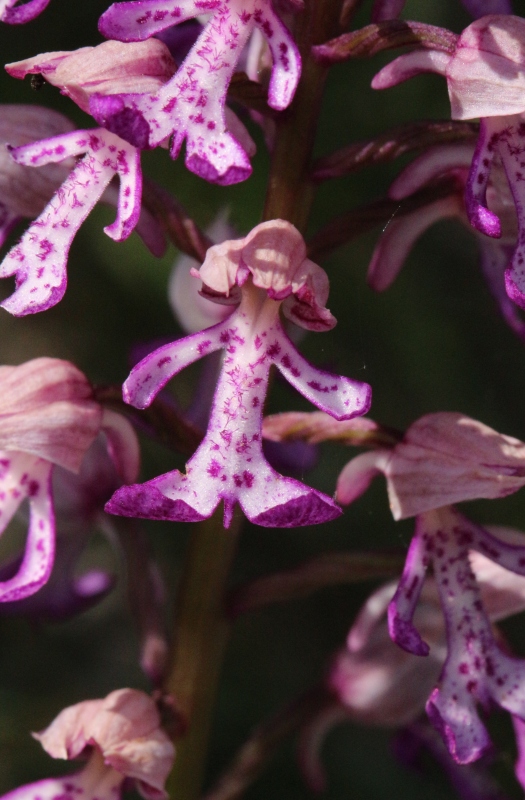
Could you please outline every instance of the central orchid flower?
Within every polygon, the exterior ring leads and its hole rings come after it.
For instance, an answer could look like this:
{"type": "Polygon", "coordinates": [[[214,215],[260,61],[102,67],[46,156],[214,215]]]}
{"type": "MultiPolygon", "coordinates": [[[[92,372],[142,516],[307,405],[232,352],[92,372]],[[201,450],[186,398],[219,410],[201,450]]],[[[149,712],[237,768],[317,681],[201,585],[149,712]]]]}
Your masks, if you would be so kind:
{"type": "Polygon", "coordinates": [[[104,127],[122,136],[139,148],[156,147],[172,135],[171,156],[176,158],[186,138],[186,167],[205,179],[225,186],[247,179],[251,173],[250,160],[237,131],[231,129],[231,120],[225,117],[224,105],[229,84],[242,52],[252,32],[258,29],[267,41],[273,58],[273,69],[269,87],[268,104],[277,111],[286,108],[292,100],[300,76],[301,58],[291,35],[274,11],[270,0],[139,0],[114,4],[100,17],[99,28],[105,37],[128,42],[146,39],[170,27],[202,14],[211,14],[210,19],[175,76],[155,92],[141,95],[126,93],[109,96],[92,95],[89,111],[104,127]]]}
{"type": "Polygon", "coordinates": [[[286,379],[311,402],[338,419],[348,419],[366,412],[370,405],[371,391],[369,385],[324,372],[310,365],[298,352],[283,329],[279,314],[281,306],[286,317],[312,331],[330,330],[337,322],[324,305],[328,295],[328,280],[324,270],[306,258],[306,249],[300,233],[289,222],[274,220],[260,224],[244,239],[228,241],[209,249],[205,261],[196,275],[203,281],[203,293],[213,299],[241,304],[229,317],[210,328],[166,345],[148,356],[134,368],[124,385],[124,400],[140,409],[148,406],[167,381],[187,365],[216,350],[226,350],[206,436],[187,466],[185,475],[175,470],[141,485],[121,487],[106,506],[108,512],[128,516],[196,522],[210,516],[220,501],[224,500],[224,524],[228,528],[236,501],[251,521],[262,526],[289,527],[318,523],[335,518],[342,512],[332,499],[294,479],[283,477],[270,467],[262,452],[262,413],[271,365],[275,365],[286,379]]]}
{"type": "Polygon", "coordinates": [[[518,242],[505,275],[507,293],[514,302],[525,309],[525,217],[523,211],[525,203],[525,190],[523,158],[525,135],[525,19],[516,16],[495,14],[483,17],[467,27],[457,39],[451,51],[427,49],[414,51],[399,57],[377,74],[372,83],[374,89],[388,88],[422,72],[435,72],[446,77],[453,119],[464,120],[481,118],[481,128],[467,183],[465,196],[467,212],[471,225],[484,234],[496,238],[501,237],[501,225],[498,216],[489,209],[486,196],[492,167],[502,162],[511,190],[518,215],[519,233],[518,242]]]}

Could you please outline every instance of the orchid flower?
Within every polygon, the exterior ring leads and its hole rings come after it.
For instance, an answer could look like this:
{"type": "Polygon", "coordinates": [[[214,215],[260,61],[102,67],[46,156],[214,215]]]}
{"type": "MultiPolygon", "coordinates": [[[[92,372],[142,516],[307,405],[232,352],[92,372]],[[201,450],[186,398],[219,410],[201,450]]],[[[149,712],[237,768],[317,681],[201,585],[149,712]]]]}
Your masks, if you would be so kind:
{"type": "MultiPolygon", "coordinates": [[[[329,696],[324,708],[301,732],[299,747],[300,764],[311,789],[322,792],[326,787],[326,779],[319,752],[327,733],[334,725],[349,720],[362,724],[394,729],[413,725],[423,712],[427,698],[438,681],[447,655],[445,622],[441,611],[438,584],[435,578],[429,578],[423,587],[415,617],[418,628],[431,645],[429,655],[423,662],[406,651],[395,647],[388,634],[386,614],[396,590],[396,581],[385,584],[370,595],[358,614],[349,632],[345,648],[334,657],[323,681],[329,696]]],[[[525,577],[511,573],[479,552],[469,551],[468,558],[480,590],[483,605],[491,623],[525,610],[525,577]]],[[[510,529],[491,528],[491,532],[516,543],[524,540],[523,533],[510,529]]],[[[467,790],[479,774],[473,773],[474,765],[461,765],[462,782],[467,790]]],[[[461,777],[454,771],[454,763],[445,752],[442,759],[454,783],[461,777]]],[[[487,797],[494,798],[497,794],[488,791],[490,782],[485,774],[487,797]]],[[[465,797],[479,797],[466,791],[465,797]]]]}
{"type": "Polygon", "coordinates": [[[75,473],[79,470],[86,451],[101,430],[106,433],[109,448],[123,480],[133,481],[138,471],[138,447],[128,423],[114,412],[104,411],[92,398],[92,390],[85,376],[70,363],[56,359],[39,358],[17,367],[0,366],[1,402],[0,407],[0,534],[4,531],[18,508],[25,499],[29,500],[30,515],[28,535],[24,556],[15,574],[0,583],[0,602],[18,601],[32,595],[48,581],[53,566],[55,546],[55,520],[51,484],[53,466],[57,465],[75,473]]]}
{"type": "Polygon", "coordinates": [[[242,52],[252,31],[260,30],[268,42],[273,57],[273,69],[269,89],[269,105],[278,111],[286,108],[292,100],[300,75],[301,62],[298,50],[290,34],[273,9],[270,0],[138,0],[113,4],[100,18],[99,29],[105,37],[129,42],[147,39],[171,26],[208,12],[211,17],[175,76],[155,92],[141,95],[127,92],[110,97],[93,94],[90,103],[90,113],[107,129],[125,136],[131,144],[141,148],[156,147],[172,135],[171,156],[176,158],[186,138],[186,166],[202,178],[221,185],[229,185],[246,179],[252,173],[247,151],[225,115],[225,102],[228,86],[242,52]]]}
{"type": "Polygon", "coordinates": [[[521,307],[525,307],[525,251],[522,244],[525,228],[523,209],[525,201],[522,158],[525,125],[523,91],[525,84],[525,63],[523,59],[523,50],[525,43],[525,19],[509,15],[489,15],[474,22],[458,37],[451,52],[431,49],[414,51],[399,57],[380,71],[373,80],[372,85],[375,89],[388,88],[422,72],[434,72],[446,76],[453,119],[463,120],[481,118],[481,129],[467,182],[465,199],[469,221],[474,228],[491,237],[501,237],[501,223],[497,215],[488,208],[486,195],[493,164],[501,160],[511,189],[517,212],[519,229],[518,242],[505,275],[506,289],[510,298],[521,307]]]}
{"type": "MultiPolygon", "coordinates": [[[[474,149],[466,144],[454,144],[431,147],[403,170],[390,187],[389,195],[392,199],[402,201],[421,189],[431,185],[434,180],[447,176],[455,180],[458,187],[445,197],[438,197],[433,201],[411,212],[397,216],[384,229],[375,248],[368,270],[368,283],[374,290],[381,291],[387,289],[395,279],[416,240],[431,226],[442,219],[456,218],[471,230],[465,208],[464,193],[474,149]]],[[[504,320],[521,339],[525,341],[525,323],[514,303],[509,298],[505,290],[504,274],[517,241],[518,231],[515,208],[506,178],[501,165],[494,165],[487,190],[487,206],[500,218],[502,234],[497,240],[476,232],[482,272],[504,320]]]]}
{"type": "Polygon", "coordinates": [[[145,800],[163,800],[168,797],[163,787],[174,760],[174,746],[161,727],[160,716],[153,700],[142,692],[131,689],[122,689],[110,693],[105,699],[85,701],[64,709],[43,732],[33,735],[48,754],[54,758],[69,760],[87,756],[87,762],[81,771],[61,777],[45,779],[19,787],[3,796],[2,800],[52,800],[57,797],[83,796],[87,800],[115,800],[121,796],[125,779],[131,779],[145,800]]]}
{"type": "Polygon", "coordinates": [[[108,512],[128,516],[196,522],[210,516],[220,501],[224,500],[224,525],[228,528],[236,501],[251,521],[263,526],[290,527],[317,523],[335,518],[341,511],[331,499],[293,479],[281,476],[268,465],[262,452],[262,412],[271,364],[275,365],[289,382],[309,400],[338,419],[349,419],[368,410],[371,392],[369,385],[317,370],[302,357],[285,334],[278,314],[282,305],[284,315],[306,329],[317,331],[330,330],[336,321],[324,305],[328,295],[328,280],[324,271],[306,258],[306,249],[301,235],[290,223],[278,219],[260,224],[243,239],[224,242],[209,249],[204,263],[196,274],[202,281],[205,296],[239,305],[229,317],[212,327],[160,348],[135,367],[123,387],[124,400],[141,409],[149,405],[168,380],[189,364],[220,349],[226,350],[206,435],[187,465],[185,476],[176,470],[142,484],[120,488],[105,508],[108,512]]]}
{"type": "Polygon", "coordinates": [[[416,515],[416,532],[409,549],[404,571],[396,593],[389,606],[389,630],[395,642],[410,653],[427,657],[429,648],[412,621],[428,568],[433,565],[446,623],[448,653],[438,686],[431,694],[426,706],[429,717],[441,734],[457,763],[469,763],[480,757],[490,746],[488,734],[477,713],[476,704],[487,707],[491,700],[517,716],[525,719],[525,664],[503,653],[496,643],[483,605],[479,587],[469,561],[469,551],[474,550],[518,575],[525,575],[525,544],[511,543],[460,515],[450,504],[470,499],[503,497],[516,491],[525,484],[525,445],[512,437],[501,435],[483,424],[459,414],[439,413],[423,417],[409,428],[403,440],[391,450],[382,449],[358,456],[345,467],[339,478],[336,498],[347,504],[363,493],[375,475],[382,473],[386,476],[391,509],[395,520],[416,515]]]}
{"type": "Polygon", "coordinates": [[[18,3],[18,0],[0,0],[0,20],[10,24],[23,24],[32,20],[38,16],[49,4],[50,0],[30,0],[24,3],[18,3]]]}
{"type": "MultiPolygon", "coordinates": [[[[120,179],[117,219],[104,230],[113,239],[120,241],[128,237],[138,223],[141,211],[142,176],[140,165],[140,152],[119,136],[104,129],[93,129],[69,132],[11,149],[11,155],[18,164],[32,167],[60,163],[70,158],[84,155],[43,211],[0,265],[0,277],[16,276],[16,291],[0,305],[11,313],[19,316],[46,310],[59,302],[65,292],[67,257],[74,236],[115,175],[120,179]]],[[[173,73],[174,65],[166,46],[157,39],[144,43],[125,45],[115,42],[107,42],[94,48],[83,48],[72,53],[60,52],[46,54],[7,66],[10,75],[21,78],[28,74],[41,74],[51,83],[58,86],[84,110],[88,110],[89,95],[93,92],[117,91],[130,87],[146,91],[158,86],[173,73]]],[[[155,249],[156,236],[154,231],[152,236],[155,249]]]]}

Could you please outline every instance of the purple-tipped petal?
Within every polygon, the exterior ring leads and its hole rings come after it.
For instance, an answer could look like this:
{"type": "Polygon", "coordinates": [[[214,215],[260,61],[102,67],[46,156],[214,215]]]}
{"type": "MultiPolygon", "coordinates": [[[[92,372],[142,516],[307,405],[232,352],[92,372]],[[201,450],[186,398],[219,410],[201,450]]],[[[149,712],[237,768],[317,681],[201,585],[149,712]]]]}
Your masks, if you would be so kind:
{"type": "Polygon", "coordinates": [[[123,395],[125,402],[138,408],[146,408],[167,382],[186,366],[215,351],[224,346],[221,336],[228,328],[226,320],[212,327],[175,341],[160,348],[151,353],[133,368],[123,387],[123,395]]]}
{"type": "Polygon", "coordinates": [[[489,15],[509,15],[513,14],[512,4],[510,0],[461,0],[462,4],[473,18],[477,19],[489,15]]]}
{"type": "Polygon", "coordinates": [[[36,18],[49,4],[50,0],[31,0],[20,5],[16,6],[17,0],[3,0],[0,3],[0,19],[4,22],[11,24],[24,24],[36,18]]]}
{"type": "Polygon", "coordinates": [[[15,149],[13,155],[18,163],[35,166],[61,161],[70,156],[86,153],[39,217],[29,228],[20,241],[8,254],[0,266],[0,277],[16,276],[16,291],[0,305],[16,317],[45,310],[59,302],[65,292],[67,280],[66,269],[69,250],[73,239],[80,226],[100,198],[114,175],[118,173],[123,181],[117,221],[105,230],[115,238],[124,238],[129,235],[140,214],[140,194],[141,184],[137,153],[127,143],[104,130],[79,131],[15,149]]]}
{"type": "Polygon", "coordinates": [[[181,0],[177,3],[172,0],[137,0],[129,2],[120,2],[112,4],[102,15],[99,19],[98,27],[101,34],[107,38],[127,42],[144,40],[172,26],[197,16],[214,10],[217,6],[216,0],[181,0]]]}
{"type": "Polygon", "coordinates": [[[193,522],[203,520],[207,515],[202,515],[182,499],[172,500],[156,488],[158,478],[147,483],[121,487],[106,504],[105,511],[115,515],[138,518],[187,522],[193,522]]]}
{"type": "Polygon", "coordinates": [[[287,337],[283,336],[275,343],[276,352],[274,358],[275,363],[279,370],[290,384],[312,403],[320,409],[328,413],[337,420],[346,420],[365,414],[369,409],[371,402],[371,387],[367,384],[320,370],[312,365],[300,355],[287,337]]]}
{"type": "Polygon", "coordinates": [[[21,600],[33,594],[47,582],[53,565],[55,545],[55,528],[51,497],[51,489],[50,480],[52,465],[48,462],[23,453],[3,451],[0,463],[0,483],[2,487],[2,519],[0,531],[4,531],[13,514],[25,497],[29,498],[30,510],[30,522],[24,556],[16,574],[11,578],[0,583],[0,603],[21,600]]]}
{"type": "Polygon", "coordinates": [[[496,150],[495,145],[498,138],[494,131],[495,122],[491,120],[482,120],[477,144],[466,185],[465,196],[466,209],[470,224],[478,231],[494,238],[499,238],[501,234],[501,225],[497,216],[487,208],[486,194],[490,172],[496,150]]]}
{"type": "Polygon", "coordinates": [[[272,56],[273,62],[270,82],[268,90],[268,105],[277,110],[282,110],[288,107],[294,96],[301,70],[301,58],[297,47],[287,28],[273,10],[269,2],[263,10],[257,10],[254,14],[256,25],[266,39],[272,56]]]}
{"type": "Polygon", "coordinates": [[[372,11],[371,17],[371,21],[375,23],[382,21],[394,19],[398,18],[403,10],[406,0],[375,0],[372,11]]]}
{"type": "Polygon", "coordinates": [[[405,650],[419,656],[427,656],[429,652],[429,645],[423,641],[413,624],[413,617],[421,592],[426,575],[428,563],[426,556],[426,533],[419,521],[408,552],[403,573],[395,594],[388,608],[388,619],[390,636],[397,644],[405,650]]]}

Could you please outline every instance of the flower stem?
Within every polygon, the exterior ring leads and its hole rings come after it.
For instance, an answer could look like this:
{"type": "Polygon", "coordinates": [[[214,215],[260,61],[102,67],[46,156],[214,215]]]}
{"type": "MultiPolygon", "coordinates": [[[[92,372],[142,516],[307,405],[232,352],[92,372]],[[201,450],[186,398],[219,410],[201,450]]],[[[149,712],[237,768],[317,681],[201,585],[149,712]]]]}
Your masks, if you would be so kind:
{"type": "Polygon", "coordinates": [[[326,41],[339,33],[339,22],[342,0],[306,2],[304,11],[298,14],[294,37],[302,56],[302,74],[293,103],[277,120],[277,133],[263,215],[263,221],[280,218],[290,221],[301,231],[305,230],[314,195],[314,185],[309,175],[310,164],[323,90],[329,69],[315,62],[311,54],[312,46],[326,41]]]}
{"type": "Polygon", "coordinates": [[[164,688],[176,698],[177,705],[188,726],[183,737],[177,743],[177,752],[174,769],[168,781],[167,789],[170,797],[194,800],[200,796],[203,781],[208,742],[215,702],[215,698],[230,627],[225,611],[224,600],[226,585],[241,526],[241,514],[235,515],[228,531],[222,527],[222,509],[218,509],[211,518],[193,526],[179,596],[172,666],[164,688]]]}

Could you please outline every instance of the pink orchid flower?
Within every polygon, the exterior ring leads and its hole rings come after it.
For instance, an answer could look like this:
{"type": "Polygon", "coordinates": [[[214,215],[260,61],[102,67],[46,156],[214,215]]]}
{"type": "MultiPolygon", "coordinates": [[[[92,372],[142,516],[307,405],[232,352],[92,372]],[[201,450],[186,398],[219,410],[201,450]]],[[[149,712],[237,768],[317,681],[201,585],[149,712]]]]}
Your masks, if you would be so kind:
{"type": "MultiPolygon", "coordinates": [[[[300,764],[311,789],[322,792],[326,787],[326,776],[320,757],[320,751],[326,735],[334,725],[347,721],[393,729],[414,725],[424,710],[426,700],[438,681],[447,657],[447,637],[436,578],[429,578],[422,589],[415,617],[418,630],[430,644],[429,656],[423,662],[412,654],[395,646],[388,634],[387,611],[397,589],[395,581],[382,586],[370,595],[358,614],[347,637],[346,647],[335,656],[326,674],[325,683],[330,697],[318,716],[302,730],[299,745],[300,764]]],[[[525,609],[525,577],[511,573],[480,553],[473,550],[468,553],[469,563],[478,584],[484,609],[491,623],[504,619],[525,609]]],[[[457,773],[459,769],[445,751],[440,758],[454,783],[465,784],[465,797],[474,798],[480,795],[468,792],[468,786],[475,784],[478,773],[473,773],[474,765],[461,765],[462,776],[457,773]]],[[[491,533],[516,544],[524,542],[524,534],[516,530],[490,527],[491,533]]],[[[523,722],[514,716],[518,744],[523,741],[523,722]]],[[[489,791],[490,777],[483,775],[488,798],[501,795],[489,791]]],[[[433,751],[438,751],[434,743],[433,751]]]]}
{"type": "Polygon", "coordinates": [[[114,3],[100,18],[99,29],[106,37],[130,42],[146,39],[174,25],[202,14],[211,14],[210,19],[175,76],[155,92],[148,94],[123,93],[119,96],[92,96],[90,104],[91,114],[107,129],[121,133],[124,121],[134,120],[127,136],[129,142],[141,148],[157,146],[172,135],[171,156],[176,158],[186,138],[186,167],[204,179],[224,186],[247,179],[251,173],[251,165],[245,147],[226,119],[224,106],[229,83],[251,33],[258,29],[268,42],[273,60],[268,102],[271,107],[278,110],[286,108],[292,100],[300,75],[301,59],[292,37],[273,9],[269,0],[149,0],[114,3]]]}
{"type": "Polygon", "coordinates": [[[243,239],[226,241],[209,249],[204,263],[196,274],[202,281],[205,296],[239,305],[228,318],[208,329],[166,345],[145,358],[132,371],[124,385],[124,400],[141,409],[148,406],[167,381],[189,364],[220,349],[225,351],[206,436],[186,467],[186,475],[175,470],[143,484],[120,488],[105,508],[108,512],[128,516],[196,522],[210,516],[220,501],[224,500],[224,525],[228,527],[237,501],[250,521],[263,526],[286,527],[313,524],[335,518],[341,511],[332,499],[294,479],[282,477],[268,465],[262,451],[262,414],[270,368],[273,363],[287,380],[311,402],[341,420],[365,413],[369,406],[371,391],[369,385],[317,370],[302,357],[284,332],[279,316],[280,311],[303,328],[317,331],[330,330],[336,321],[324,305],[328,295],[328,279],[323,269],[307,259],[305,244],[299,232],[288,222],[276,220],[260,224],[243,239]]]}
{"type": "Polygon", "coordinates": [[[444,76],[447,81],[453,119],[463,120],[481,118],[481,128],[466,187],[466,207],[470,224],[484,234],[496,238],[501,237],[501,223],[497,215],[488,207],[486,195],[492,166],[500,160],[506,173],[518,215],[519,235],[510,265],[505,274],[507,292],[510,298],[521,307],[525,307],[525,251],[522,243],[525,221],[522,211],[525,200],[522,157],[525,128],[525,103],[524,99],[525,75],[525,63],[523,56],[525,41],[525,19],[510,15],[489,15],[478,20],[463,31],[451,51],[417,50],[399,57],[380,71],[373,80],[372,86],[377,89],[388,88],[422,72],[435,72],[444,76]]]}
{"type": "Polygon", "coordinates": [[[24,3],[19,3],[18,0],[0,0],[0,20],[10,24],[23,24],[32,20],[38,16],[49,4],[50,0],[30,0],[24,3]]]}
{"type": "Polygon", "coordinates": [[[105,699],[85,701],[63,710],[43,732],[33,735],[51,757],[61,759],[87,758],[87,763],[81,771],[62,777],[46,779],[22,786],[3,796],[3,800],[51,800],[58,797],[82,796],[86,800],[115,800],[121,796],[125,779],[131,779],[145,800],[165,800],[168,796],[163,788],[174,761],[174,747],[167,735],[161,728],[160,715],[152,699],[141,691],[130,689],[122,689],[110,693],[105,699]]]}
{"type": "MultiPolygon", "coordinates": [[[[139,150],[114,133],[100,128],[69,132],[11,149],[11,155],[18,164],[33,167],[60,163],[79,156],[83,156],[43,211],[0,265],[0,277],[16,276],[16,291],[0,305],[11,313],[19,316],[46,310],[59,302],[65,292],[67,279],[66,269],[68,253],[74,236],[115,175],[120,179],[117,219],[104,231],[117,242],[127,238],[138,224],[141,211],[142,179],[139,150]]],[[[156,39],[143,43],[127,45],[116,42],[107,42],[93,48],[83,48],[72,53],[64,52],[49,53],[6,66],[13,77],[23,78],[26,74],[41,74],[87,112],[90,93],[122,91],[131,87],[139,91],[151,91],[173,74],[175,66],[165,45],[156,39]]],[[[148,238],[156,251],[162,251],[163,243],[157,241],[158,235],[154,229],[148,238]]]]}
{"type": "Polygon", "coordinates": [[[110,452],[123,479],[131,482],[138,472],[138,448],[129,424],[114,412],[104,411],[92,398],[92,389],[84,375],[69,362],[48,358],[39,358],[17,367],[0,366],[1,401],[0,405],[0,534],[4,531],[22,502],[27,498],[29,502],[30,516],[28,535],[24,556],[15,575],[0,583],[0,602],[20,600],[32,595],[47,582],[53,565],[55,548],[55,522],[51,482],[53,466],[57,465],[75,473],[79,471],[86,452],[101,429],[106,433],[110,452]]]}
{"type": "Polygon", "coordinates": [[[416,515],[416,532],[409,549],[404,571],[396,593],[389,606],[389,627],[392,638],[405,650],[418,656],[428,656],[429,648],[412,621],[428,569],[432,564],[446,621],[447,639],[447,656],[438,687],[433,690],[427,702],[427,713],[445,741],[451,754],[458,763],[469,763],[480,757],[490,745],[488,734],[477,713],[477,703],[487,707],[492,700],[518,717],[525,718],[525,663],[503,653],[496,643],[483,605],[479,587],[469,561],[469,551],[474,550],[514,573],[525,576],[525,545],[493,534],[459,514],[450,504],[470,499],[504,497],[525,485],[525,444],[460,414],[438,413],[421,418],[409,428],[402,441],[391,449],[382,449],[356,456],[344,469],[339,478],[336,496],[343,504],[351,502],[364,492],[375,475],[382,473],[386,477],[391,510],[395,520],[416,515]]]}

